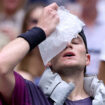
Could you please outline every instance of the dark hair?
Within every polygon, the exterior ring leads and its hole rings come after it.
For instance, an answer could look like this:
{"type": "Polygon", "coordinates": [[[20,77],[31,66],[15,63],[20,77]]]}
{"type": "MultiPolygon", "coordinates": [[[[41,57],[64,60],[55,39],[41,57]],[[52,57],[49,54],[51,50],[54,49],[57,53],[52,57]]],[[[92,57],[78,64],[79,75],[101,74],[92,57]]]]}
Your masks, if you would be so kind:
{"type": "Polygon", "coordinates": [[[36,3],[34,4],[29,6],[26,12],[25,16],[22,27],[22,33],[23,33],[27,31],[27,25],[28,27],[27,21],[28,21],[33,10],[37,9],[38,7],[42,7],[46,6],[42,3],[36,3]]]}
{"type": "MultiPolygon", "coordinates": [[[[82,37],[82,38],[84,42],[86,50],[86,53],[88,53],[88,50],[86,37],[83,30],[78,34],[82,37]]],[[[86,73],[86,67],[85,65],[84,72],[84,76],[86,73]]]]}
{"type": "Polygon", "coordinates": [[[83,30],[78,34],[82,37],[82,38],[84,42],[86,50],[86,53],[88,53],[88,50],[86,37],[83,30]]]}

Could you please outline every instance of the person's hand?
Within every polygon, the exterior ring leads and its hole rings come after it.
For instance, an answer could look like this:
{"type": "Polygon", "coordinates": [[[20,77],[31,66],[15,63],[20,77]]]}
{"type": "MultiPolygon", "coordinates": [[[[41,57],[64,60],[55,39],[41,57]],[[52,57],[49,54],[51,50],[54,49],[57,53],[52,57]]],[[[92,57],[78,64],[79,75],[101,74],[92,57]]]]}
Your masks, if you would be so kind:
{"type": "Polygon", "coordinates": [[[43,12],[40,18],[37,26],[41,28],[45,31],[46,35],[46,37],[47,37],[55,30],[56,26],[59,22],[59,18],[57,14],[58,5],[55,3],[52,4],[44,8],[43,12]]]}

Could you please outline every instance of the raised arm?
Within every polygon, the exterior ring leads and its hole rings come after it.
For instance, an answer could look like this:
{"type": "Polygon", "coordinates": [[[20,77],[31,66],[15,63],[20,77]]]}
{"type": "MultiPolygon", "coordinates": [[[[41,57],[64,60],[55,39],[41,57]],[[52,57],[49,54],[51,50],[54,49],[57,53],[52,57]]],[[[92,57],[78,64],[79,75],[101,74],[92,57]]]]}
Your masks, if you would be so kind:
{"type": "Polygon", "coordinates": [[[34,28],[31,30],[21,35],[13,41],[9,43],[6,47],[4,47],[0,53],[0,92],[8,101],[9,99],[10,98],[15,85],[15,81],[13,73],[13,68],[14,70],[15,65],[17,65],[21,60],[29,51],[30,50],[34,48],[36,46],[47,37],[53,32],[56,27],[56,26],[59,21],[58,15],[57,14],[57,10],[58,6],[54,3],[44,8],[42,15],[36,28],[34,28]],[[38,27],[40,28],[37,28],[38,27]]]}

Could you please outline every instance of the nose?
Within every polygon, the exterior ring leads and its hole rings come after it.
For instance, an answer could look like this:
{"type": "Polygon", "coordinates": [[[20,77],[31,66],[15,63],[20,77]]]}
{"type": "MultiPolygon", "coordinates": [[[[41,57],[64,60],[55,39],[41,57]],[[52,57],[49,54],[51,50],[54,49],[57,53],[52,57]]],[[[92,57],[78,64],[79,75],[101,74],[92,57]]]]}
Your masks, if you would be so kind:
{"type": "Polygon", "coordinates": [[[72,50],[73,46],[71,42],[70,42],[68,42],[66,48],[71,48],[72,50]]]}

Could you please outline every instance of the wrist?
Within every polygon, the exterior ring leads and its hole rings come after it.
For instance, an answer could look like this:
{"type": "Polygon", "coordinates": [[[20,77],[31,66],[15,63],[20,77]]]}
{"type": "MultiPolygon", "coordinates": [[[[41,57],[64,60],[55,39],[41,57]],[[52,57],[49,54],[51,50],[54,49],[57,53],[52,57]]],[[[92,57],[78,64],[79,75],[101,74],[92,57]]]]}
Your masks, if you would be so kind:
{"type": "Polygon", "coordinates": [[[23,33],[17,37],[19,37],[24,38],[28,43],[30,47],[30,51],[44,40],[45,40],[46,36],[45,32],[43,31],[44,30],[38,27],[35,27],[30,30],[24,33],[23,33]]]}

